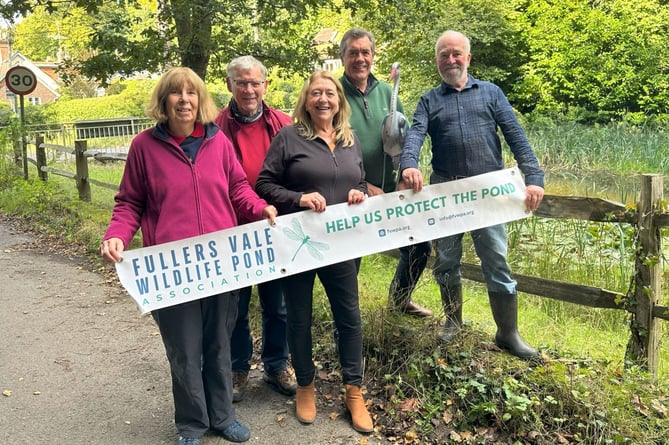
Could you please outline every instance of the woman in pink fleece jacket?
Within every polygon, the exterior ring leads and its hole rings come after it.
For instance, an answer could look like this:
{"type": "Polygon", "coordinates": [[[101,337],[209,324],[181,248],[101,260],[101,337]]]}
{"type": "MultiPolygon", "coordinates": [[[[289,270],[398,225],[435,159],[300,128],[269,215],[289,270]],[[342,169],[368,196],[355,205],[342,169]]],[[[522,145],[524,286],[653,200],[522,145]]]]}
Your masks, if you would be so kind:
{"type": "MultiPolygon", "coordinates": [[[[258,197],[249,184],[231,143],[213,122],[217,115],[217,109],[199,76],[189,68],[179,67],[167,71],[157,83],[147,108],[147,114],[157,121],[157,125],[139,134],[132,141],[112,216],[100,249],[102,257],[111,262],[121,261],[124,248],[129,245],[137,230],[141,227],[144,247],[204,234],[236,226],[239,217],[250,222],[266,217],[273,223],[277,210],[258,197]]],[[[156,310],[152,315],[160,330],[171,370],[176,425],[179,433],[178,445],[200,445],[202,436],[209,430],[232,442],[244,442],[251,436],[248,428],[236,419],[232,401],[232,379],[230,349],[230,337],[235,324],[239,292],[234,291],[156,310]]]]}

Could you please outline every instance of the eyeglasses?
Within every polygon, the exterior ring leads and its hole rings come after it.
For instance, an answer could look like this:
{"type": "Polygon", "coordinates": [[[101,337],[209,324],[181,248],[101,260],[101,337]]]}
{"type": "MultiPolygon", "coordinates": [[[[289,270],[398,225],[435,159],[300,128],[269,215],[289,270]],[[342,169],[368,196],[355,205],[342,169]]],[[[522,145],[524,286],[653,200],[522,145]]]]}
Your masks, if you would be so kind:
{"type": "Polygon", "coordinates": [[[266,83],[264,82],[266,81],[253,81],[241,80],[237,79],[233,81],[235,85],[235,86],[242,89],[246,89],[249,85],[253,88],[255,89],[259,88],[266,83]]]}

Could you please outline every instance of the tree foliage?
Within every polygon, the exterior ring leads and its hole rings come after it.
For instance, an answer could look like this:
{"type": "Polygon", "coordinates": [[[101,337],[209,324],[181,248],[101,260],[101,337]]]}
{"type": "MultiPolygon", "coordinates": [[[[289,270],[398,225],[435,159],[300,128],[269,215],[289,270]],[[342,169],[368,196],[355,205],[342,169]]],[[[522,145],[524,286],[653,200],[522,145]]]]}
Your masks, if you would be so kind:
{"type": "Polygon", "coordinates": [[[662,0],[631,1],[626,0],[593,1],[571,0],[556,1],[544,0],[529,0],[523,17],[526,22],[526,32],[531,60],[523,67],[524,74],[514,89],[515,96],[524,108],[536,107],[540,110],[554,110],[562,108],[574,108],[593,115],[617,117],[625,113],[642,113],[653,114],[669,112],[669,50],[666,43],[669,39],[669,10],[662,0]]]}
{"type": "Polygon", "coordinates": [[[33,12],[24,18],[16,28],[13,36],[14,48],[33,60],[40,61],[60,61],[62,57],[68,57],[82,59],[89,57],[90,32],[93,26],[92,16],[83,8],[77,7],[64,7],[50,12],[45,6],[38,6],[33,12]]]}
{"type": "Polygon", "coordinates": [[[116,77],[130,77],[139,72],[157,73],[172,65],[187,65],[204,77],[223,78],[227,62],[238,55],[253,54],[295,86],[278,81],[276,100],[284,103],[294,96],[300,78],[314,69],[319,55],[311,39],[324,27],[344,31],[353,25],[368,28],[377,36],[378,50],[375,72],[383,80],[393,60],[402,62],[402,98],[409,113],[421,94],[441,82],[434,63],[434,43],[443,30],[456,29],[470,36],[472,43],[471,75],[499,84],[519,111],[569,115],[587,121],[625,118],[639,123],[649,116],[669,114],[669,13],[666,0],[331,0],[251,0],[117,0],[111,3],[100,0],[26,0],[0,3],[0,14],[7,18],[26,16],[17,27],[16,46],[38,60],[65,48],[64,78],[73,83],[77,75],[108,82],[116,77]]]}
{"type": "Polygon", "coordinates": [[[527,58],[526,45],[517,18],[516,1],[500,0],[433,0],[389,1],[377,0],[375,7],[367,9],[360,23],[374,32],[379,47],[378,72],[387,73],[393,61],[400,61],[405,86],[400,90],[405,103],[412,108],[422,93],[438,85],[441,81],[434,62],[436,40],[442,32],[450,29],[459,31],[469,36],[472,42],[472,61],[470,72],[473,76],[498,83],[504,89],[510,88],[517,79],[522,65],[527,58]]]}
{"type": "MultiPolygon", "coordinates": [[[[307,21],[321,9],[336,10],[346,5],[342,1],[294,0],[162,0],[157,3],[144,0],[119,0],[115,2],[85,1],[57,2],[61,5],[56,9],[54,3],[36,1],[32,4],[43,4],[42,9],[47,12],[65,14],[73,5],[83,8],[91,20],[86,44],[91,53],[85,56],[73,55],[65,60],[66,73],[76,72],[106,83],[115,76],[127,77],[141,71],[158,72],[170,66],[189,66],[204,78],[208,73],[222,78],[227,61],[239,55],[252,54],[270,66],[277,66],[289,72],[308,72],[312,70],[317,56],[313,43],[315,25],[307,21]]],[[[38,12],[40,8],[34,7],[29,11],[38,12]]],[[[346,0],[355,5],[364,3],[346,0]]]]}

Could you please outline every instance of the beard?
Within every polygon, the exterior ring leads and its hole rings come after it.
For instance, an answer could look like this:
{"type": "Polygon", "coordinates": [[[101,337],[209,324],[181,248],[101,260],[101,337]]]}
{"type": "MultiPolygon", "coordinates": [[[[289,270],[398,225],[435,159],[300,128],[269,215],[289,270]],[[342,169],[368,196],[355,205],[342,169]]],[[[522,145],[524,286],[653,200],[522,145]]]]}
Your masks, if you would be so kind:
{"type": "Polygon", "coordinates": [[[443,70],[440,70],[440,75],[443,81],[449,85],[453,86],[458,84],[461,79],[466,75],[466,71],[463,67],[459,65],[455,65],[443,70]]]}

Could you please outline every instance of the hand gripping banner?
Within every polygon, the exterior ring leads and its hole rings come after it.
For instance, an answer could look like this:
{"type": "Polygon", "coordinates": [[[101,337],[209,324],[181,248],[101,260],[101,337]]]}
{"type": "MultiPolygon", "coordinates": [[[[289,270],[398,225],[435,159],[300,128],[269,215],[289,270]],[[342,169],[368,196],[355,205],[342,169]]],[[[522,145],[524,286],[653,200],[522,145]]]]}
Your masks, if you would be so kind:
{"type": "Polygon", "coordinates": [[[142,314],[158,309],[276,279],[350,259],[527,217],[532,214],[525,209],[525,186],[519,170],[514,167],[507,169],[450,182],[426,186],[418,194],[408,189],[369,198],[357,205],[339,204],[330,206],[322,213],[306,211],[277,217],[274,227],[265,220],[182,240],[124,252],[123,261],[115,265],[122,284],[137,304],[142,314]]]}

